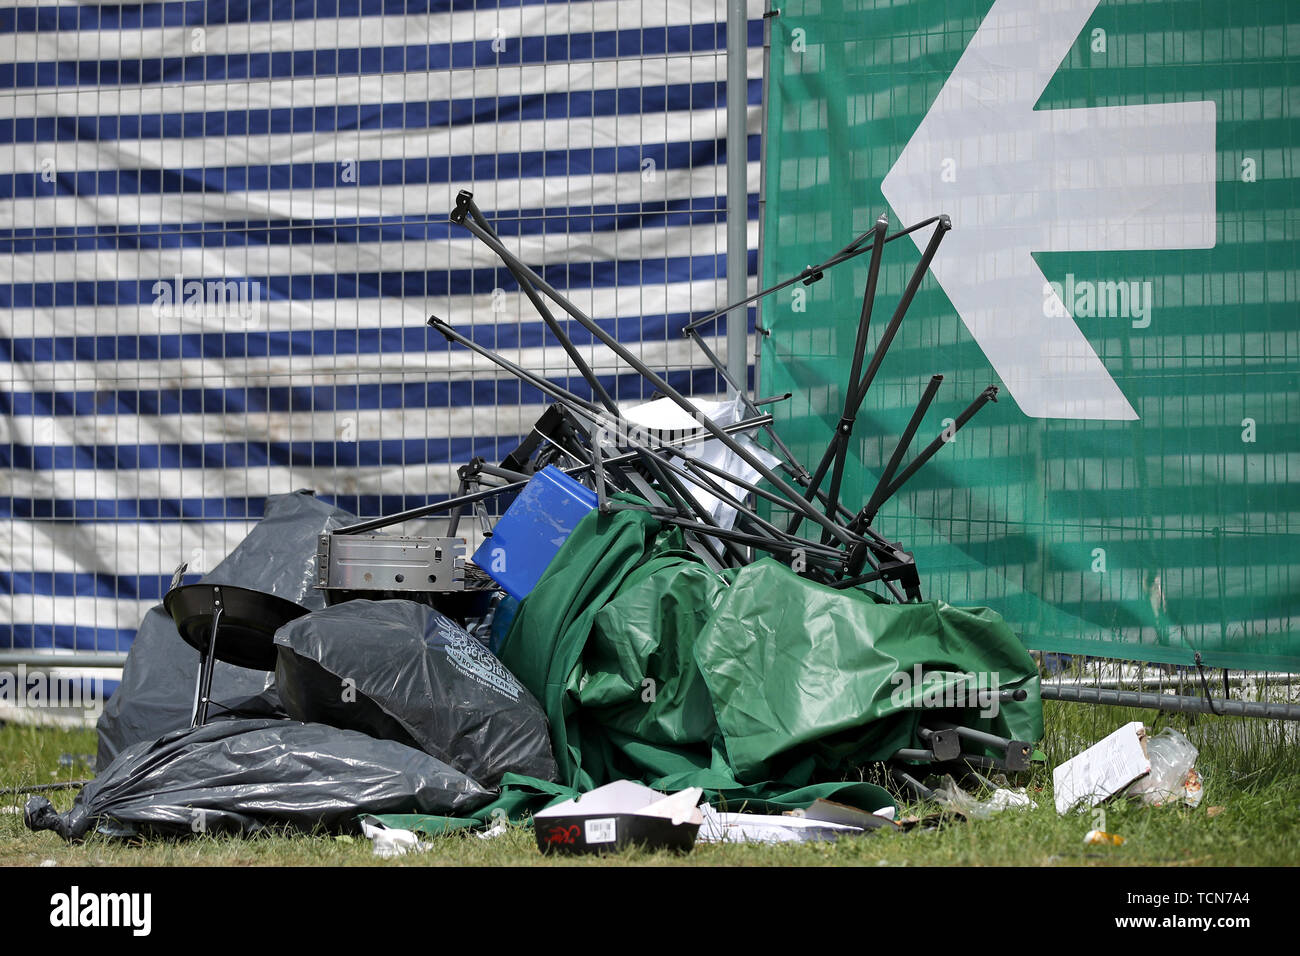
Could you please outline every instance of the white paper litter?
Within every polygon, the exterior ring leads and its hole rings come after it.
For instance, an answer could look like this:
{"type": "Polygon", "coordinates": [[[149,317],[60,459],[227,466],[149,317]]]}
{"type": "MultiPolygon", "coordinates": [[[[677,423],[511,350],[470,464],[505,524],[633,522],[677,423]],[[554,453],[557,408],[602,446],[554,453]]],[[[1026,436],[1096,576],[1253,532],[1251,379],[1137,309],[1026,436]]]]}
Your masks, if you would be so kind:
{"type": "Polygon", "coordinates": [[[1123,726],[1084,751],[1054,769],[1053,776],[1056,810],[1063,815],[1082,800],[1090,806],[1095,806],[1149,772],[1151,765],[1144,747],[1145,727],[1139,720],[1123,726]]]}
{"type": "Polygon", "coordinates": [[[420,842],[416,832],[398,828],[389,828],[373,818],[362,818],[361,823],[362,833],[373,842],[373,855],[383,858],[389,858],[404,855],[409,852],[425,852],[431,848],[430,844],[420,842]]]}
{"type": "Polygon", "coordinates": [[[579,816],[629,814],[645,815],[671,819],[675,824],[703,822],[696,804],[703,793],[700,788],[689,788],[669,796],[651,788],[630,781],[620,780],[602,786],[571,800],[566,801],[538,812],[534,816],[541,819],[562,816],[579,816]]]}
{"type": "MultiPolygon", "coordinates": [[[[745,408],[738,398],[728,401],[691,400],[697,411],[694,418],[669,399],[661,398],[619,411],[630,423],[661,434],[688,434],[696,432],[705,437],[700,421],[706,419],[720,427],[733,424],[745,417],[745,408]]],[[[720,441],[710,438],[688,446],[692,455],[704,463],[746,482],[754,483],[760,474],[720,441]]],[[[711,515],[722,529],[731,529],[737,515],[736,509],[716,496],[703,485],[682,477],[682,482],[691,496],[711,515]]],[[[735,441],[769,467],[774,467],[780,460],[743,434],[738,433],[732,436],[735,441]]],[[[711,475],[717,484],[732,497],[743,501],[749,493],[741,486],[711,475]]]]}
{"type": "Polygon", "coordinates": [[[696,843],[748,842],[769,843],[830,841],[840,836],[862,834],[864,829],[858,827],[813,820],[798,816],[773,815],[721,812],[706,804],[699,808],[703,818],[703,823],[697,835],[696,843]]]}

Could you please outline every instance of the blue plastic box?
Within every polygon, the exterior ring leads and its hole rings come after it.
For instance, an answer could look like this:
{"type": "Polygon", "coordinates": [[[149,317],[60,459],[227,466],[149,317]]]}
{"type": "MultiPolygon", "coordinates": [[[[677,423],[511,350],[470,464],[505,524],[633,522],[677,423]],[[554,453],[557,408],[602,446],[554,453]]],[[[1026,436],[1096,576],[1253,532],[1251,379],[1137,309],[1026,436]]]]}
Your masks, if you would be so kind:
{"type": "Polygon", "coordinates": [[[578,523],[597,506],[597,494],[553,466],[548,466],[532,477],[495,526],[491,537],[485,539],[473,555],[473,561],[512,597],[522,599],[530,592],[578,523]]]}

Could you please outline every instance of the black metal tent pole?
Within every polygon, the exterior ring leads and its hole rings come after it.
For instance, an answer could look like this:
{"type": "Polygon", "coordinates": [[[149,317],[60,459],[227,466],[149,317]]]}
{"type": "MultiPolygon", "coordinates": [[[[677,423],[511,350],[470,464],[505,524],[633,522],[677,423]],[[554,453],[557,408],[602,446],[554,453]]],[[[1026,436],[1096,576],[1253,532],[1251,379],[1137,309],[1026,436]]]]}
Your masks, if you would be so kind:
{"type": "MultiPolygon", "coordinates": [[[[694,482],[705,485],[706,489],[739,509],[746,507],[722,488],[720,484],[712,480],[711,475],[778,504],[785,503],[782,497],[759,486],[733,475],[718,467],[686,455],[679,449],[672,449],[672,453],[683,459],[683,465],[695,473],[684,477],[694,482]]],[[[828,550],[836,550],[830,546],[791,534],[752,513],[742,510],[742,515],[746,518],[759,522],[772,537],[797,543],[802,546],[828,550]]]]}
{"type": "MultiPolygon", "coordinates": [[[[719,310],[692,321],[684,327],[683,334],[721,317],[740,307],[747,306],[766,296],[773,294],[801,281],[806,285],[810,285],[822,278],[825,271],[853,258],[871,251],[871,247],[861,244],[874,235],[874,227],[819,265],[809,265],[799,273],[765,289],[759,291],[741,300],[727,304],[719,310]]],[[[940,221],[945,216],[934,216],[911,225],[885,238],[886,243],[902,238],[922,228],[940,221]]]]}
{"type": "MultiPolygon", "coordinates": [[[[507,261],[506,266],[547,327],[558,341],[582,376],[588,383],[596,397],[614,417],[620,416],[617,405],[598,379],[526,276],[507,261]]],[[[466,213],[486,232],[499,242],[499,237],[472,199],[472,193],[462,189],[458,194],[456,207],[451,216],[453,223],[463,219],[466,213]]]]}
{"type": "Polygon", "coordinates": [[[874,494],[867,507],[874,505],[876,510],[869,513],[866,506],[849,526],[859,529],[870,524],[879,508],[901,488],[917,471],[945,445],[954,438],[957,432],[989,401],[996,401],[998,386],[990,385],[955,419],[950,431],[946,428],[924,449],[907,466],[890,484],[883,494],[874,494]]]}
{"type": "MultiPolygon", "coordinates": [[[[759,529],[758,536],[791,543],[795,548],[823,552],[829,562],[841,564],[845,557],[834,548],[789,535],[752,513],[742,501],[734,497],[703,471],[690,473],[674,465],[666,455],[681,457],[686,466],[704,466],[730,481],[742,481],[720,468],[699,461],[674,444],[666,442],[647,447],[628,440],[634,451],[623,459],[639,458],[642,464],[660,483],[664,490],[677,504],[681,512],[694,512],[700,521],[710,529],[720,528],[716,520],[681,481],[705,488],[738,510],[737,519],[749,522],[759,529]]],[[[597,414],[574,408],[573,413],[579,416],[588,415],[597,429],[605,426],[597,414]]],[[[725,536],[722,541],[734,558],[743,564],[744,558],[725,536]]],[[[643,496],[653,496],[653,490],[647,486],[639,488],[643,496]]],[[[763,426],[763,422],[755,421],[748,430],[763,426]]],[[[784,500],[770,492],[764,492],[779,501],[784,500]]],[[[712,530],[703,530],[699,534],[710,535],[712,530]]],[[[682,439],[688,444],[693,439],[682,439]]],[[[597,462],[593,459],[593,472],[597,462]]]]}
{"type": "Polygon", "coordinates": [[[427,319],[427,324],[444,336],[447,340],[457,343],[486,358],[520,380],[537,388],[568,407],[580,407],[596,411],[598,406],[591,402],[510,361],[492,350],[480,345],[457,331],[447,323],[434,314],[427,319]]]}
{"type": "Polygon", "coordinates": [[[757,533],[779,540],[797,540],[792,537],[785,535],[783,531],[750,511],[747,504],[730,493],[706,471],[690,469],[693,459],[684,458],[685,468],[681,468],[666,459],[661,460],[661,464],[682,479],[716,498],[737,511],[737,520],[744,520],[759,531],[757,533]]]}
{"type": "MultiPolygon", "coordinates": [[[[368,519],[333,530],[330,534],[357,534],[422,518],[463,505],[471,504],[505,493],[522,489],[528,482],[522,480],[504,485],[420,506],[391,515],[368,519]]],[[[763,421],[745,420],[722,427],[734,433],[749,430],[760,425],[763,421]]],[[[562,470],[571,477],[579,477],[592,469],[592,464],[586,463],[562,470]]],[[[620,465],[633,461],[637,456],[634,452],[607,459],[605,465],[620,465]]],[[[771,421],[771,416],[762,416],[767,421],[771,421]]]]}
{"type": "MultiPolygon", "coordinates": [[[[685,488],[674,477],[652,453],[644,449],[638,449],[638,453],[643,464],[675,502],[681,512],[693,512],[702,523],[712,530],[703,533],[714,537],[713,532],[720,527],[710,512],[685,488]]],[[[724,537],[718,537],[725,552],[737,566],[743,565],[747,558],[734,542],[724,537]]],[[[720,559],[723,556],[714,551],[714,556],[720,559]]]]}
{"type": "Polygon", "coordinates": [[[906,467],[890,485],[885,497],[890,497],[941,448],[954,437],[959,430],[989,401],[996,401],[998,386],[990,385],[964,410],[959,414],[951,428],[951,434],[945,435],[943,431],[906,467]]]}
{"type": "MultiPolygon", "coordinates": [[[[756,495],[779,505],[787,504],[786,499],[762,487],[730,474],[719,468],[697,459],[689,457],[674,449],[674,454],[680,455],[688,467],[711,473],[756,495]]],[[[889,560],[896,560],[895,547],[868,526],[865,531],[873,551],[884,552],[881,556],[889,560]]],[[[786,539],[800,543],[804,546],[826,547],[770,525],[768,525],[786,539]]],[[[882,579],[883,583],[900,603],[906,603],[906,598],[890,580],[882,579]]],[[[875,572],[881,568],[868,553],[865,559],[875,572]]],[[[847,520],[852,520],[852,513],[841,507],[840,515],[847,520]]],[[[761,520],[751,513],[742,512],[746,518],[761,520]]],[[[861,581],[853,583],[867,583],[861,581]]]]}
{"type": "Polygon", "coordinates": [[[867,339],[876,293],[884,243],[883,238],[888,225],[888,216],[883,214],[875,223],[872,249],[849,375],[844,392],[844,404],[842,417],[837,426],[839,440],[835,444],[836,449],[826,511],[827,516],[834,519],[839,501],[841,485],[850,437],[855,423],[858,407],[852,404],[866,350],[867,339]]]}
{"type": "Polygon", "coordinates": [[[866,396],[888,348],[925,276],[943,238],[952,227],[949,217],[943,214],[937,218],[935,229],[916,269],[913,273],[896,309],[895,313],[877,345],[870,364],[857,388],[854,407],[860,407],[866,396]]]}
{"type": "Polygon", "coordinates": [[[898,442],[895,449],[866,505],[862,510],[865,517],[865,525],[870,524],[884,499],[885,492],[913,439],[917,430],[943,379],[943,375],[934,375],[928,384],[898,442]]]}
{"type": "MultiPolygon", "coordinates": [[[[648,507],[626,502],[612,502],[610,508],[616,511],[643,511],[651,514],[657,519],[700,534],[724,538],[762,550],[787,555],[806,547],[792,541],[783,541],[734,530],[708,526],[664,507],[648,507]]],[[[829,550],[825,551],[808,551],[806,556],[809,563],[821,563],[831,567],[842,564],[844,556],[842,552],[829,550]]]]}
{"type": "MultiPolygon", "coordinates": [[[[789,541],[809,554],[815,551],[826,551],[840,556],[840,567],[844,561],[844,553],[818,542],[792,535],[760,518],[753,513],[746,510],[740,510],[736,521],[744,520],[748,525],[757,524],[768,536],[778,540],[789,541]]],[[[853,584],[867,583],[869,581],[880,580],[899,603],[906,603],[907,597],[888,579],[880,576],[876,573],[884,570],[874,557],[869,553],[864,556],[873,573],[862,578],[853,580],[853,584]]],[[[699,461],[689,460],[687,465],[702,465],[699,461]]],[[[703,480],[707,475],[700,473],[697,480],[703,480]]],[[[886,555],[886,560],[893,561],[894,555],[886,555]]],[[[750,486],[751,490],[762,491],[754,486],[750,486]]],[[[780,501],[775,494],[769,497],[780,501]]],[[[735,482],[736,478],[728,477],[729,481],[735,482]]]]}
{"type": "MultiPolygon", "coordinates": [[[[664,482],[663,492],[656,491],[648,479],[637,471],[630,461],[624,475],[629,486],[647,502],[647,508],[662,507],[663,496],[667,495],[674,503],[676,510],[671,512],[677,514],[690,509],[689,503],[683,500],[664,482]]],[[[697,536],[684,535],[685,544],[699,556],[711,570],[720,571],[727,565],[726,548],[721,552],[716,549],[717,542],[709,542],[697,536]]],[[[641,466],[652,478],[658,475],[653,461],[643,448],[637,446],[631,456],[641,461],[641,466]]],[[[612,502],[606,502],[605,512],[623,509],[612,502]]]]}
{"type": "MultiPolygon", "coordinates": [[[[757,523],[783,539],[789,538],[783,532],[749,512],[745,504],[732,496],[706,475],[691,474],[677,467],[665,457],[660,457],[656,451],[679,456],[689,465],[698,462],[682,450],[669,444],[647,447],[628,441],[641,463],[660,483],[666,492],[676,501],[683,512],[694,512],[700,521],[711,527],[718,527],[717,522],[710,513],[681,482],[681,478],[698,486],[711,486],[708,490],[737,509],[739,518],[757,523]]],[[[745,557],[728,539],[721,539],[730,555],[740,563],[744,563],[745,557]]],[[[802,546],[817,546],[802,539],[792,539],[802,546]]],[[[602,427],[602,423],[593,418],[597,428],[602,427]]],[[[716,469],[722,476],[727,474],[723,469],[716,469]]]]}
{"type": "MultiPolygon", "coordinates": [[[[850,406],[855,416],[863,402],[888,350],[944,236],[952,228],[948,216],[939,216],[929,242],[912,274],[895,310],[878,343],[861,381],[849,385],[852,393],[850,406]]],[[[848,440],[842,429],[837,427],[808,486],[807,499],[812,500],[836,454],[840,443],[848,440]]],[[[796,532],[803,519],[799,514],[792,516],[790,530],[796,532]]]]}
{"type": "MultiPolygon", "coordinates": [[[[748,398],[747,392],[731,375],[712,350],[704,342],[698,332],[689,328],[685,333],[704,354],[706,358],[727,384],[739,397],[751,414],[758,413],[758,403],[748,398]]],[[[784,468],[800,483],[806,481],[810,476],[807,470],[783,441],[773,427],[769,426],[763,430],[770,436],[784,460],[784,468]]]]}
{"type": "MultiPolygon", "coordinates": [[[[494,351],[479,345],[436,316],[430,316],[427,322],[448,340],[462,345],[483,356],[523,381],[536,387],[556,400],[572,414],[587,418],[595,423],[596,428],[608,427],[609,422],[601,417],[600,409],[593,403],[550,382],[541,376],[511,362],[494,351]]],[[[597,437],[589,432],[592,458],[589,464],[593,473],[599,509],[605,512],[607,503],[606,480],[603,456],[597,437]]],[[[616,410],[614,417],[615,427],[619,419],[616,410]]]]}
{"type": "MultiPolygon", "coordinates": [[[[518,267],[539,290],[548,296],[656,388],[689,414],[696,415],[697,411],[685,397],[573,304],[474,222],[467,218],[462,224],[502,258],[518,267]]],[[[826,517],[806,500],[803,495],[763,463],[758,457],[731,439],[727,433],[706,417],[698,417],[701,426],[752,467],[765,479],[785,495],[793,505],[809,519],[820,525],[834,537],[847,544],[858,544],[862,539],[826,517]]]]}
{"type": "MultiPolygon", "coordinates": [[[[938,222],[945,217],[933,217],[918,223],[887,237],[883,234],[888,224],[887,215],[882,215],[872,230],[864,233],[825,262],[816,266],[809,266],[795,276],[687,324],[683,329],[683,334],[692,339],[715,369],[733,390],[744,397],[747,393],[733,378],[714,353],[704,342],[698,331],[699,327],[720,317],[802,280],[806,284],[812,284],[822,278],[825,271],[845,261],[870,251],[873,255],[869,274],[867,299],[863,304],[868,322],[874,296],[880,258],[884,244],[905,236],[927,225],[938,222]],[[869,237],[873,242],[866,246],[861,245],[869,237]]],[[[801,485],[807,484],[811,475],[772,427],[766,430],[787,462],[787,469],[801,485]]],[[[855,365],[851,381],[856,383],[860,362],[859,352],[865,349],[865,329],[860,325],[859,334],[860,346],[854,353],[859,359],[855,365]]],[[[758,403],[744,398],[751,411],[755,411],[758,403]]],[[[850,392],[846,390],[846,402],[850,392]]]]}
{"type": "MultiPolygon", "coordinates": [[[[809,540],[786,535],[783,531],[750,511],[742,501],[729,493],[705,471],[689,473],[666,459],[659,459],[659,464],[683,480],[695,484],[737,510],[737,521],[745,521],[759,536],[793,544],[801,548],[819,551],[839,561],[843,560],[842,552],[809,540]]],[[[698,462],[684,455],[684,462],[687,468],[698,462]]]]}
{"type": "Polygon", "coordinates": [[[475,473],[484,474],[507,481],[528,480],[532,475],[499,466],[492,465],[480,457],[473,460],[475,473]]]}

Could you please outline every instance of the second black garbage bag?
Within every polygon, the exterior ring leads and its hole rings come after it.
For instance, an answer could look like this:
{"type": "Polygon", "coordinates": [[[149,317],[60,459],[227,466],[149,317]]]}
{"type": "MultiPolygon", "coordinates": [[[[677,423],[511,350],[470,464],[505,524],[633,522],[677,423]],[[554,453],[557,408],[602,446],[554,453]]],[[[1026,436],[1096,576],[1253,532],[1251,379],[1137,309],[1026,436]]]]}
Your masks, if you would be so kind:
{"type": "Polygon", "coordinates": [[[274,638],[280,649],[276,680],[283,706],[294,719],[327,724],[409,744],[437,757],[486,786],[495,787],[504,773],[515,773],[552,781],[557,775],[546,718],[540,705],[493,654],[453,620],[425,605],[403,600],[354,600],[316,611],[282,627],[274,638]]]}
{"type": "Polygon", "coordinates": [[[59,814],[46,797],[32,796],[25,807],[24,821],[30,830],[53,830],[68,840],[80,840],[97,827],[115,836],[148,835],[192,836],[203,833],[254,833],[268,828],[336,832],[355,831],[357,815],[391,813],[459,814],[471,811],[491,800],[491,793],[446,763],[411,747],[336,728],[288,719],[223,719],[166,734],[158,740],[133,743],[81,790],[69,812],[59,814]]]}

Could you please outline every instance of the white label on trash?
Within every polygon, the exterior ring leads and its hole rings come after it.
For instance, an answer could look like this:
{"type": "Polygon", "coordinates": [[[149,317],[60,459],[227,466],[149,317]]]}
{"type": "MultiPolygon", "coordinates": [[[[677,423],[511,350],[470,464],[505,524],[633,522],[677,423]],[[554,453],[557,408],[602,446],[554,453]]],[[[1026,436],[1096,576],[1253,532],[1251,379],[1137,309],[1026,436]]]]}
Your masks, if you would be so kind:
{"type": "Polygon", "coordinates": [[[585,839],[588,844],[613,843],[616,838],[616,818],[611,818],[588,819],[585,823],[585,839]]]}
{"type": "Polygon", "coordinates": [[[520,684],[498,660],[495,656],[465,631],[441,615],[435,622],[445,642],[447,658],[462,672],[484,686],[493,689],[514,701],[518,701],[522,689],[520,684]]]}

